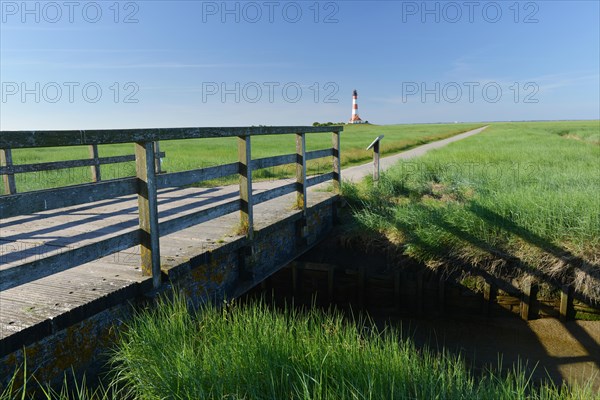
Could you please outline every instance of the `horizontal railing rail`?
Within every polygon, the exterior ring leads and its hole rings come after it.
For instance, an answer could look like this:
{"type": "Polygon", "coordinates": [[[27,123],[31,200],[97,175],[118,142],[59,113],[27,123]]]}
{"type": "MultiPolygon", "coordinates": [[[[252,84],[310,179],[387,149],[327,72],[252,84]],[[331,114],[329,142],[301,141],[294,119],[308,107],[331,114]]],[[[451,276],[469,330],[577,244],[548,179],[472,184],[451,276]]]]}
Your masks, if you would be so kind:
{"type": "Polygon", "coordinates": [[[110,144],[140,142],[152,142],[183,139],[231,137],[284,134],[288,134],[296,132],[311,133],[326,133],[338,129],[342,131],[343,127],[329,126],[324,127],[290,126],[263,126],[259,127],[210,127],[176,128],[134,129],[96,130],[66,131],[2,131],[0,138],[0,149],[13,148],[53,147],[62,146],[74,146],[98,144],[110,144]]]}
{"type": "MultiPolygon", "coordinates": [[[[91,178],[91,182],[98,182],[102,180],[100,166],[103,165],[132,162],[136,160],[135,155],[127,155],[107,157],[99,157],[98,144],[93,144],[89,146],[89,154],[90,158],[86,159],[59,161],[51,162],[15,165],[13,160],[11,148],[6,148],[0,149],[0,173],[3,177],[4,188],[5,194],[17,194],[17,187],[14,174],[42,172],[90,166],[91,178]]],[[[154,143],[155,154],[154,158],[156,173],[162,173],[162,159],[167,155],[163,152],[160,152],[159,142],[154,143]]]]}
{"type": "Polygon", "coordinates": [[[249,242],[253,239],[254,231],[253,205],[296,192],[295,206],[301,211],[302,235],[306,236],[307,187],[332,180],[336,192],[340,189],[341,177],[340,154],[340,134],[342,127],[330,126],[326,127],[255,127],[209,128],[135,129],[123,130],[0,132],[1,173],[6,178],[15,174],[52,169],[91,166],[94,182],[90,183],[22,193],[16,193],[0,196],[0,216],[3,220],[11,217],[138,194],[139,228],[127,230],[109,238],[70,249],[64,252],[7,268],[0,268],[0,291],[98,259],[140,244],[142,273],[152,276],[154,288],[161,284],[160,254],[160,237],[234,212],[240,212],[240,227],[249,242]],[[179,172],[161,173],[160,158],[164,157],[158,146],[158,141],[197,138],[237,137],[238,162],[179,172]],[[194,184],[234,175],[239,175],[239,194],[233,199],[194,212],[172,217],[159,223],[157,190],[194,184]],[[90,145],[90,159],[13,166],[11,149],[90,145]],[[296,141],[296,153],[255,159],[251,158],[251,137],[255,135],[269,135],[294,134],[296,141]],[[257,170],[295,163],[295,181],[253,195],[252,189],[252,172],[257,170]],[[106,163],[136,161],[136,176],[132,177],[101,181],[99,167],[106,163]],[[98,157],[98,144],[135,143],[135,156],[98,157]],[[306,133],[332,132],[332,148],[306,152],[306,133]],[[331,156],[331,172],[307,177],[307,161],[331,156]]]}

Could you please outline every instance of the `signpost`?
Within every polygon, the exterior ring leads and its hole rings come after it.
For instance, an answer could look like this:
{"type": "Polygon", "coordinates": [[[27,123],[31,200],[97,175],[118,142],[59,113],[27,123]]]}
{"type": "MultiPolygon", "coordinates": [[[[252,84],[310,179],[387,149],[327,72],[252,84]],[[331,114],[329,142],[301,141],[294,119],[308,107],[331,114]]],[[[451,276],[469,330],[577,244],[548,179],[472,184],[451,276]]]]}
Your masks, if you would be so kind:
{"type": "Polygon", "coordinates": [[[366,150],[373,148],[374,153],[373,154],[373,181],[375,182],[379,180],[380,162],[380,145],[379,147],[380,142],[384,137],[384,135],[380,135],[368,146],[366,150]]]}

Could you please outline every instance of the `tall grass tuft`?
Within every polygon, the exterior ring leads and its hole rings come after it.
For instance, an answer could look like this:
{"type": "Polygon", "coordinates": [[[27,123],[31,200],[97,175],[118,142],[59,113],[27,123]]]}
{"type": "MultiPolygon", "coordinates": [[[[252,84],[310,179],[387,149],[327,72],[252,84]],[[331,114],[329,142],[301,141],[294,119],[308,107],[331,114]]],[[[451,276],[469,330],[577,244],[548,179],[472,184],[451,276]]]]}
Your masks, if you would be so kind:
{"type": "Polygon", "coordinates": [[[191,314],[183,297],[178,295],[172,300],[161,300],[158,307],[138,315],[129,325],[112,357],[115,384],[128,388],[131,397],[143,399],[548,399],[594,398],[590,388],[567,389],[546,385],[536,388],[520,370],[504,376],[489,372],[476,379],[459,358],[446,354],[440,355],[416,349],[411,341],[401,339],[394,329],[381,331],[366,320],[350,323],[337,313],[312,310],[301,313],[292,309],[274,310],[262,302],[245,305],[230,304],[222,308],[207,304],[191,314]]]}

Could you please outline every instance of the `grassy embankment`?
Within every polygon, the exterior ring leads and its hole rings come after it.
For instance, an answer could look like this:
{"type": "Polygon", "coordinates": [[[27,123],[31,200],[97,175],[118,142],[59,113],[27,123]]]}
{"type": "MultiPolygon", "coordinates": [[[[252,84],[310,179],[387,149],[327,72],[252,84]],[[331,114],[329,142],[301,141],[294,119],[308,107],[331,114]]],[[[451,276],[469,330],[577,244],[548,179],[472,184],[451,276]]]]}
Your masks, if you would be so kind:
{"type": "MultiPolygon", "coordinates": [[[[481,124],[434,124],[430,125],[393,125],[387,126],[365,125],[345,125],[341,141],[343,167],[368,161],[372,154],[364,149],[377,135],[385,134],[382,148],[383,154],[391,154],[425,143],[449,137],[462,132],[482,126],[481,124]]],[[[237,145],[236,138],[221,138],[165,141],[161,142],[161,151],[167,152],[163,164],[163,169],[169,172],[175,172],[228,163],[237,161],[237,145]]],[[[86,183],[91,180],[90,167],[76,168],[16,175],[17,188],[20,192],[55,187],[86,183]]],[[[13,150],[13,159],[15,164],[24,164],[89,158],[88,147],[82,146],[60,148],[20,149],[13,150]]],[[[252,143],[253,159],[284,154],[295,153],[295,141],[293,135],[254,137],[252,143]]],[[[131,162],[101,166],[102,178],[106,180],[135,175],[135,164],[131,162]]],[[[292,176],[295,172],[294,165],[289,165],[256,171],[254,175],[255,179],[272,179],[292,176]]],[[[133,154],[133,144],[99,145],[99,157],[133,154]]],[[[331,135],[327,133],[307,135],[307,147],[309,151],[331,147],[331,135]]],[[[309,161],[308,173],[322,173],[331,171],[331,162],[327,159],[309,161]]],[[[235,183],[237,178],[234,177],[210,184],[222,184],[235,183]]],[[[4,193],[3,183],[0,179],[0,193],[4,193]]]]}
{"type": "Polygon", "coordinates": [[[552,279],[574,284],[577,290],[600,300],[600,121],[566,122],[496,123],[480,134],[432,152],[419,159],[402,162],[385,174],[376,187],[370,182],[345,186],[345,193],[353,209],[353,215],[362,233],[366,230],[384,235],[405,254],[433,267],[471,265],[505,278],[511,278],[532,274],[542,281],[552,279]]]}
{"type": "MultiPolygon", "coordinates": [[[[98,389],[93,397],[85,388],[77,390],[74,398],[86,399],[97,398],[176,399],[432,399],[591,399],[598,398],[588,386],[558,388],[551,384],[534,385],[519,369],[502,374],[491,371],[476,376],[466,368],[462,360],[451,355],[416,349],[412,341],[403,339],[393,330],[379,331],[368,321],[349,322],[334,312],[325,313],[314,309],[303,314],[292,310],[276,311],[261,303],[227,306],[220,310],[212,306],[204,306],[196,313],[189,313],[184,300],[176,296],[175,301],[162,301],[156,309],[137,315],[124,332],[112,359],[112,385],[121,391],[98,389]]],[[[64,394],[48,394],[47,398],[66,398],[64,394]]]]}

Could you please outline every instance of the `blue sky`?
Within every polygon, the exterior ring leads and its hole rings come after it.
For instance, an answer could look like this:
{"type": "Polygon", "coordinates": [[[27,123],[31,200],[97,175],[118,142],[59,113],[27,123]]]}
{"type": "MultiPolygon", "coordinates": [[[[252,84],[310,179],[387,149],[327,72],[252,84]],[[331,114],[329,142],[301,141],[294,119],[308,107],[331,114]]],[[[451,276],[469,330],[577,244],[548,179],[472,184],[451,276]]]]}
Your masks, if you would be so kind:
{"type": "Polygon", "coordinates": [[[315,121],[345,121],[350,118],[352,89],[359,91],[359,112],[362,118],[378,124],[500,120],[569,119],[600,119],[600,10],[598,1],[456,1],[255,1],[95,1],[20,2],[2,0],[1,4],[0,79],[2,84],[0,129],[5,130],[199,126],[308,125],[315,121]]]}

